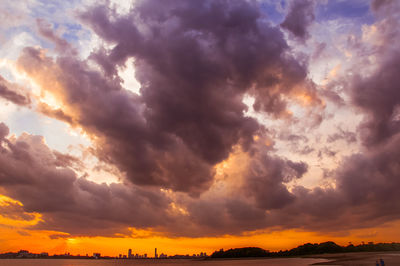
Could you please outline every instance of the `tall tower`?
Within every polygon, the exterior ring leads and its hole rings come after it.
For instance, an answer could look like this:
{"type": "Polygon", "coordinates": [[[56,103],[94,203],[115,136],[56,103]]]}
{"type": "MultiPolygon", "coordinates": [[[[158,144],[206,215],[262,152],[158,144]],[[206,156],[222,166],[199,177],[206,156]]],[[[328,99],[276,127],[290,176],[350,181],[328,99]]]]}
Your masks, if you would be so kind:
{"type": "Polygon", "coordinates": [[[156,247],[155,250],[155,258],[158,258],[157,249],[156,247]]]}
{"type": "Polygon", "coordinates": [[[128,252],[128,258],[131,258],[132,256],[132,249],[129,249],[128,252]]]}

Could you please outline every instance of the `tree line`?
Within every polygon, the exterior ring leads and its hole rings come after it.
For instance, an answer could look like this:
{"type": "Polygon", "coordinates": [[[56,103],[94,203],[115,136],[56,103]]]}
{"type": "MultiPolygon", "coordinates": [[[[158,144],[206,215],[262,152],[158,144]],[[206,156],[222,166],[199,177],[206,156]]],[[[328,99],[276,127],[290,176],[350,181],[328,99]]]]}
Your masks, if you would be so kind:
{"type": "Polygon", "coordinates": [[[225,251],[223,249],[214,252],[211,256],[211,258],[231,258],[254,257],[275,257],[298,256],[319,254],[328,253],[362,252],[392,251],[400,251],[400,243],[376,243],[370,242],[366,243],[362,243],[358,245],[354,245],[350,243],[346,246],[341,246],[331,241],[319,243],[308,243],[304,244],[292,249],[288,250],[272,252],[256,247],[250,247],[230,249],[225,251]]]}

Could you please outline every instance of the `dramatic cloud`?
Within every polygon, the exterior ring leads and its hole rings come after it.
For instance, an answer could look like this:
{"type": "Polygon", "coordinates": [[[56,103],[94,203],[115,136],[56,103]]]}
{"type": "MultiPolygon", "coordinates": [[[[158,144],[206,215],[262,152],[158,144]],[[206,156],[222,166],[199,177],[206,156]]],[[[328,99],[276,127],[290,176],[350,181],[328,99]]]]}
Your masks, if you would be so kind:
{"type": "Polygon", "coordinates": [[[375,68],[368,74],[356,73],[355,77],[350,81],[352,102],[366,113],[365,121],[360,128],[362,139],[367,146],[379,144],[388,140],[400,132],[400,122],[396,117],[400,103],[399,76],[396,70],[400,65],[400,55],[398,48],[400,34],[399,27],[399,14],[400,6],[397,1],[373,1],[372,6],[376,11],[376,15],[379,19],[377,23],[370,28],[366,33],[366,39],[370,42],[372,47],[362,49],[361,52],[373,54],[375,68]]]}
{"type": "MultiPolygon", "coordinates": [[[[82,18],[93,27],[100,36],[116,46],[110,50],[101,49],[90,57],[103,66],[104,74],[89,68],[86,62],[80,61],[69,54],[62,55],[55,61],[45,55],[43,50],[27,47],[18,61],[19,67],[38,82],[44,90],[54,95],[63,104],[64,108],[51,110],[45,105],[39,106],[43,113],[79,126],[95,137],[97,145],[97,156],[103,160],[118,166],[133,183],[141,185],[154,185],[198,195],[211,185],[214,174],[213,166],[227,158],[235,145],[241,145],[246,152],[254,137],[262,127],[252,118],[245,116],[246,106],[242,101],[244,94],[249,93],[256,98],[253,108],[279,116],[286,112],[284,94],[307,93],[315,98],[315,89],[306,77],[306,67],[289,55],[289,49],[279,29],[270,25],[260,12],[257,4],[244,1],[205,1],[197,3],[184,1],[164,2],[142,1],[127,15],[121,16],[103,6],[95,7],[82,14],[82,18]],[[122,89],[116,76],[117,66],[122,66],[129,57],[134,57],[137,78],[142,85],[140,96],[122,89]]],[[[56,43],[56,48],[65,44],[51,32],[49,27],[39,20],[40,33],[56,43]]]]}
{"type": "Polygon", "coordinates": [[[85,134],[89,140],[85,151],[101,164],[118,171],[117,181],[99,184],[91,160],[54,148],[41,136],[15,132],[30,131],[25,128],[14,130],[15,120],[9,127],[0,123],[0,192],[16,201],[0,207],[3,215],[11,219],[33,220],[42,215],[33,228],[61,232],[52,236],[83,235],[127,236],[131,228],[146,229],[169,236],[215,236],[271,228],[297,228],[323,232],[372,226],[399,219],[400,127],[400,100],[399,5],[397,1],[371,1],[374,22],[359,27],[357,32],[346,31],[340,21],[323,22],[335,26],[335,35],[316,40],[319,20],[313,13],[320,3],[309,0],[290,0],[287,14],[280,25],[271,22],[261,1],[229,0],[188,1],[184,0],[139,0],[123,14],[106,4],[94,6],[75,12],[84,29],[75,36],[54,21],[37,18],[33,30],[45,47],[31,45],[24,48],[14,66],[2,65],[17,80],[14,84],[0,77],[0,97],[17,105],[34,107],[29,112],[38,112],[50,123],[56,119],[85,134]],[[90,33],[97,38],[96,47],[86,59],[76,38],[90,33]],[[134,68],[132,75],[141,85],[138,93],[128,86],[120,72],[134,68]],[[34,86],[35,96],[33,103],[18,82],[34,86]]]}
{"type": "Polygon", "coordinates": [[[307,170],[307,165],[303,163],[296,163],[289,161],[285,161],[279,158],[272,158],[266,154],[260,154],[260,160],[253,160],[249,168],[249,172],[246,178],[248,192],[248,196],[254,197],[258,206],[264,209],[279,209],[293,201],[294,197],[287,189],[284,184],[295,178],[300,178],[307,170]]]}
{"type": "MultiPolygon", "coordinates": [[[[349,94],[351,103],[364,114],[364,120],[359,127],[357,132],[361,137],[365,146],[359,152],[344,158],[338,168],[329,174],[335,181],[335,188],[324,189],[316,188],[310,190],[299,187],[292,191],[296,199],[294,203],[281,210],[278,216],[281,221],[286,219],[292,213],[300,216],[291,226],[303,219],[305,228],[309,227],[319,230],[337,230],[342,228],[361,227],[375,226],[387,221],[398,219],[397,191],[399,187],[398,180],[399,163],[398,159],[399,141],[399,124],[395,117],[399,103],[398,79],[395,70],[398,66],[399,58],[397,50],[398,38],[398,3],[389,1],[381,5],[377,13],[378,20],[370,29],[366,28],[363,38],[368,38],[368,43],[358,44],[356,52],[365,55],[359,60],[355,60],[360,72],[353,71],[352,75],[339,82],[349,89],[344,92],[349,94]],[[367,60],[374,60],[374,67],[370,70],[362,65],[367,60]],[[368,53],[374,54],[374,59],[364,56],[368,53]],[[300,208],[303,214],[297,213],[300,208]],[[328,216],[333,221],[327,221],[328,216]],[[380,39],[377,43],[375,38],[380,39]]],[[[327,141],[331,143],[341,139],[345,140],[348,144],[353,143],[357,140],[356,134],[339,128],[336,133],[328,136],[327,141]]]]}
{"type": "MultiPolygon", "coordinates": [[[[118,233],[129,233],[126,230],[129,225],[136,228],[148,228],[168,224],[168,215],[166,212],[168,210],[169,199],[166,196],[156,190],[145,190],[125,184],[99,184],[86,180],[84,177],[77,177],[75,172],[69,167],[75,159],[68,155],[61,154],[51,150],[45,144],[43,138],[39,136],[23,134],[20,137],[8,139],[4,137],[7,135],[8,128],[4,124],[0,124],[2,145],[0,154],[0,184],[5,189],[7,195],[23,203],[23,207],[17,206],[16,207],[23,208],[22,214],[29,215],[31,212],[41,213],[43,221],[36,225],[35,228],[67,232],[75,235],[114,235],[118,233]]],[[[9,211],[1,214],[6,216],[9,211]]]]}
{"type": "Polygon", "coordinates": [[[122,90],[118,84],[104,79],[100,73],[89,70],[86,64],[69,58],[60,58],[56,64],[50,58],[42,56],[40,51],[30,48],[24,51],[24,55],[19,59],[19,64],[42,84],[44,88],[51,90],[65,105],[63,109],[51,111],[45,108],[46,112],[54,117],[80,124],[89,133],[97,137],[99,156],[103,159],[117,164],[124,171],[128,171],[128,177],[136,183],[144,185],[159,185],[172,187],[178,190],[202,189],[203,184],[210,180],[212,171],[211,166],[202,161],[186,148],[184,144],[173,136],[154,130],[142,117],[143,107],[139,97],[127,91],[122,90]],[[56,84],[56,86],[47,87],[48,84],[56,84]]]}
{"type": "Polygon", "coordinates": [[[375,207],[373,215],[382,218],[388,215],[397,216],[399,209],[399,196],[397,192],[400,185],[400,181],[398,177],[398,171],[400,168],[399,155],[400,134],[390,140],[391,141],[379,148],[369,154],[358,154],[351,156],[339,171],[338,184],[352,204],[357,205],[369,205],[375,207]]]}

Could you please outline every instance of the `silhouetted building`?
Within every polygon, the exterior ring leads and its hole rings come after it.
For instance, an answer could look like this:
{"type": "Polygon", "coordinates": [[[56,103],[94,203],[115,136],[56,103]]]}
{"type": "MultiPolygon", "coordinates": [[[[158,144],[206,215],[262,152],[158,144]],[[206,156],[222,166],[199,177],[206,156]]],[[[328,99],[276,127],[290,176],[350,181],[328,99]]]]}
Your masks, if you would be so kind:
{"type": "Polygon", "coordinates": [[[132,249],[129,249],[128,252],[128,258],[132,258],[132,249]]]}
{"type": "Polygon", "coordinates": [[[155,258],[158,258],[157,249],[156,247],[155,250],[155,258]]]}

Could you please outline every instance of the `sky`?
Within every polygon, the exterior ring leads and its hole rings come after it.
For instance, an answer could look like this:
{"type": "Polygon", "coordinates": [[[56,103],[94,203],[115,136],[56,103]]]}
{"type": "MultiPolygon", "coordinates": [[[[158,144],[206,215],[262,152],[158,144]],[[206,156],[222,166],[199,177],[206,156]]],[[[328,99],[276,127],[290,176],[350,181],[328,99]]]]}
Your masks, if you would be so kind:
{"type": "Polygon", "coordinates": [[[400,234],[400,75],[400,2],[395,0],[203,0],[61,1],[25,0],[16,2],[0,1],[0,185],[0,253],[25,249],[35,252],[118,255],[132,248],[134,253],[153,253],[155,248],[167,254],[189,254],[225,248],[257,246],[270,250],[288,249],[307,242],[335,241],[339,244],[398,241],[400,234]]]}

